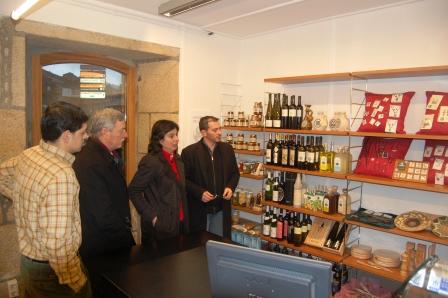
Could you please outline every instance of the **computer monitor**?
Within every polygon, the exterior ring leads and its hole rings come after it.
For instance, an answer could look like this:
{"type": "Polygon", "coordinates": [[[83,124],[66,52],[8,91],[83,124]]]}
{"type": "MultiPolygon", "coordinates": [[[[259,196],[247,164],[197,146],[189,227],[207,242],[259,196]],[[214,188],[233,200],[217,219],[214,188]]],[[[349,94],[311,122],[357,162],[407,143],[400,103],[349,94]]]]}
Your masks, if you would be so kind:
{"type": "Polygon", "coordinates": [[[326,298],[331,296],[331,289],[332,267],[331,263],[269,252],[215,241],[207,241],[206,248],[208,266],[212,296],[216,298],[249,297],[253,298],[288,297],[313,298],[326,298]]]}

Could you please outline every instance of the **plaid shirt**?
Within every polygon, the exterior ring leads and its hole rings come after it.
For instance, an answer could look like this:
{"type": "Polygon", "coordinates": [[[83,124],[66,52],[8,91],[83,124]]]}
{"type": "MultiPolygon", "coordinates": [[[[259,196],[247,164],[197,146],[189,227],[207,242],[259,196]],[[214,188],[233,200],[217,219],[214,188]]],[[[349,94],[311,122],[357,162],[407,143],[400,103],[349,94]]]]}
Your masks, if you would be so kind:
{"type": "Polygon", "coordinates": [[[76,293],[83,287],[86,281],[86,277],[81,268],[80,258],[77,253],[81,242],[81,230],[79,208],[79,185],[74,172],[71,166],[74,160],[74,156],[41,140],[39,145],[25,150],[20,155],[0,164],[0,192],[14,201],[15,218],[18,234],[20,250],[23,255],[36,260],[47,260],[57,275],[60,284],[68,284],[76,293]]]}

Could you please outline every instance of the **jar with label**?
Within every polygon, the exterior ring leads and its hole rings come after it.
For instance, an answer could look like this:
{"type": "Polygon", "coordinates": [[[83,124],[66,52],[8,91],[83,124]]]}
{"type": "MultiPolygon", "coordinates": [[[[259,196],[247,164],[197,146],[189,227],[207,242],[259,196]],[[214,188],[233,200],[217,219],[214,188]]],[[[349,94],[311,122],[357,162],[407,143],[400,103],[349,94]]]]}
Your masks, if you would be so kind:
{"type": "Polygon", "coordinates": [[[248,145],[248,149],[246,150],[250,151],[254,151],[255,149],[255,143],[249,142],[248,145]]]}
{"type": "Polygon", "coordinates": [[[339,193],[337,191],[337,186],[332,186],[328,192],[325,195],[323,199],[323,205],[322,209],[323,213],[330,214],[334,214],[337,212],[338,204],[339,193]]]}
{"type": "Polygon", "coordinates": [[[228,111],[227,116],[228,114],[227,118],[230,120],[233,120],[234,116],[234,115],[233,111],[228,111]]]}
{"type": "Polygon", "coordinates": [[[257,135],[255,134],[250,134],[249,141],[249,142],[254,143],[258,142],[257,141],[257,135]]]}
{"type": "Polygon", "coordinates": [[[224,119],[224,126],[230,126],[230,122],[228,118],[224,119]]]}
{"type": "Polygon", "coordinates": [[[253,208],[254,204],[254,197],[253,192],[248,191],[250,192],[247,193],[246,200],[246,207],[251,208],[253,208]]]}
{"type": "Polygon", "coordinates": [[[238,114],[238,119],[240,120],[244,120],[245,119],[244,112],[245,111],[239,111],[238,114]]]}
{"type": "Polygon", "coordinates": [[[248,150],[248,142],[243,142],[243,145],[242,150],[248,150]]]}
{"type": "Polygon", "coordinates": [[[247,196],[247,192],[245,191],[240,191],[238,198],[239,202],[239,205],[243,207],[247,206],[246,205],[247,196]]]}
{"type": "Polygon", "coordinates": [[[256,143],[255,147],[255,151],[260,151],[261,150],[260,143],[256,143]]]}
{"type": "Polygon", "coordinates": [[[348,192],[347,188],[343,188],[342,193],[339,197],[338,200],[338,213],[346,215],[351,213],[351,197],[348,192]]]}
{"type": "Polygon", "coordinates": [[[237,135],[237,142],[244,142],[244,134],[240,133],[237,135]]]}
{"type": "Polygon", "coordinates": [[[232,224],[234,225],[239,223],[240,218],[240,214],[239,210],[232,210],[232,224]]]}
{"type": "Polygon", "coordinates": [[[230,144],[232,141],[233,143],[233,135],[232,133],[228,133],[226,136],[226,142],[230,144]]]}

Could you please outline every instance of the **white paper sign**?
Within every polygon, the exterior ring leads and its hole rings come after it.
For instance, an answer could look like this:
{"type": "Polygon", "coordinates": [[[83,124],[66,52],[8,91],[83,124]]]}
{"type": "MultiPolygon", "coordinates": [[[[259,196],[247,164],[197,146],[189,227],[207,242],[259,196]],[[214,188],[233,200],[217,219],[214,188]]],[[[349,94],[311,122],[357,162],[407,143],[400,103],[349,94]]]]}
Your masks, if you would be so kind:
{"type": "Polygon", "coordinates": [[[391,103],[402,103],[403,94],[393,94],[391,99],[391,103]]]}
{"type": "Polygon", "coordinates": [[[437,121],[443,123],[447,123],[448,121],[448,106],[441,106],[439,111],[439,115],[438,116],[437,121]]]}
{"type": "Polygon", "coordinates": [[[401,110],[401,106],[397,105],[390,105],[389,113],[389,117],[395,118],[399,118],[400,116],[401,110]]]}
{"type": "Polygon", "coordinates": [[[445,148],[445,146],[439,145],[437,146],[436,147],[434,152],[434,156],[442,156],[444,152],[445,148]]]}
{"type": "Polygon", "coordinates": [[[398,120],[392,119],[388,119],[386,123],[385,132],[392,133],[396,133],[397,126],[398,122],[398,120]]]}
{"type": "Polygon", "coordinates": [[[424,115],[424,117],[422,121],[421,129],[431,129],[432,127],[434,116],[433,114],[429,115],[424,115]]]}
{"type": "Polygon", "coordinates": [[[430,110],[437,110],[443,98],[443,96],[441,95],[432,95],[428,103],[426,108],[430,110]]]}
{"type": "Polygon", "coordinates": [[[432,168],[435,170],[439,170],[438,171],[442,170],[443,164],[444,164],[444,160],[442,159],[436,159],[435,158],[434,163],[432,168]]]}

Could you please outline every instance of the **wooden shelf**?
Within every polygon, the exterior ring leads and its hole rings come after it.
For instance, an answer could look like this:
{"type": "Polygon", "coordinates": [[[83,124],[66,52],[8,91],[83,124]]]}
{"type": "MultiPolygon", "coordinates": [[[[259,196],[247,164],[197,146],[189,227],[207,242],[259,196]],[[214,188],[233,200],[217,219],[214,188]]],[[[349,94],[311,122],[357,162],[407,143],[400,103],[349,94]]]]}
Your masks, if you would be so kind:
{"type": "Polygon", "coordinates": [[[413,139],[426,140],[448,140],[448,135],[436,135],[414,134],[402,134],[384,133],[362,132],[349,132],[349,135],[352,136],[364,137],[368,136],[372,137],[393,138],[413,139]]]}
{"type": "Polygon", "coordinates": [[[266,83],[292,84],[303,83],[325,82],[340,81],[345,81],[351,79],[351,72],[343,72],[341,73],[318,74],[312,75],[295,76],[287,77],[268,78],[264,79],[265,84],[266,83]]]}
{"type": "Polygon", "coordinates": [[[438,237],[431,232],[426,230],[417,232],[412,232],[400,230],[399,228],[388,229],[374,226],[370,225],[360,222],[349,220],[344,221],[349,224],[366,228],[376,230],[387,233],[394,234],[407,237],[421,240],[444,245],[448,245],[448,238],[442,238],[438,237]]]}
{"type": "Polygon", "coordinates": [[[444,75],[448,75],[448,65],[444,65],[440,66],[434,66],[416,67],[410,68],[388,69],[379,70],[363,71],[355,71],[350,74],[354,77],[369,79],[395,78],[407,77],[428,76],[444,75]]]}
{"type": "Polygon", "coordinates": [[[232,209],[234,209],[249,213],[257,215],[262,215],[263,213],[262,209],[261,211],[257,211],[247,207],[238,206],[236,205],[232,205],[232,209]]]}
{"type": "Polygon", "coordinates": [[[265,154],[265,150],[252,151],[246,150],[235,149],[234,152],[238,154],[250,155],[259,156],[264,156],[265,154]]]}
{"type": "Polygon", "coordinates": [[[320,130],[304,130],[294,129],[274,128],[265,128],[265,132],[279,133],[296,134],[300,134],[319,135],[323,135],[344,136],[348,136],[350,132],[346,131],[340,131],[320,130]]]}
{"type": "Polygon", "coordinates": [[[222,126],[222,129],[228,130],[245,131],[250,131],[261,132],[263,131],[263,127],[249,127],[231,126],[222,126]]]}
{"type": "Polygon", "coordinates": [[[393,78],[410,77],[425,76],[448,75],[448,65],[443,65],[441,66],[431,66],[407,68],[360,71],[335,73],[317,74],[297,76],[267,78],[263,81],[267,83],[290,84],[326,82],[347,81],[353,79],[374,79],[393,78]]]}
{"type": "Polygon", "coordinates": [[[318,217],[340,222],[344,221],[345,217],[344,215],[340,214],[326,214],[322,212],[312,210],[300,207],[289,206],[287,205],[277,203],[270,201],[264,201],[263,204],[264,205],[285,209],[290,211],[308,214],[312,216],[318,217]]]}
{"type": "Polygon", "coordinates": [[[270,165],[265,164],[265,168],[268,169],[279,171],[289,172],[294,173],[300,173],[308,175],[315,176],[328,177],[338,179],[346,179],[347,175],[348,174],[344,174],[329,172],[311,171],[296,169],[298,168],[293,168],[280,166],[270,165]]]}
{"type": "Polygon", "coordinates": [[[249,174],[240,173],[240,177],[242,177],[255,180],[263,180],[265,177],[261,175],[257,175],[249,174]]]}
{"type": "Polygon", "coordinates": [[[364,182],[374,184],[385,185],[395,187],[412,189],[426,191],[441,193],[448,193],[448,185],[440,185],[412,182],[396,180],[381,177],[364,175],[354,174],[347,175],[347,179],[353,181],[364,182]]]}
{"type": "Polygon", "coordinates": [[[348,256],[343,259],[342,263],[353,268],[359,269],[363,271],[371,273],[382,277],[400,282],[402,282],[406,280],[407,276],[403,276],[400,272],[400,268],[387,268],[377,269],[371,266],[365,264],[369,261],[367,260],[360,260],[352,256],[348,256]]]}
{"type": "Polygon", "coordinates": [[[329,261],[336,262],[342,262],[344,256],[327,252],[320,248],[314,247],[307,245],[303,244],[299,246],[296,246],[293,244],[288,243],[286,240],[279,241],[275,239],[263,235],[259,235],[261,239],[272,243],[276,243],[291,249],[296,250],[322,258],[329,261]]]}

